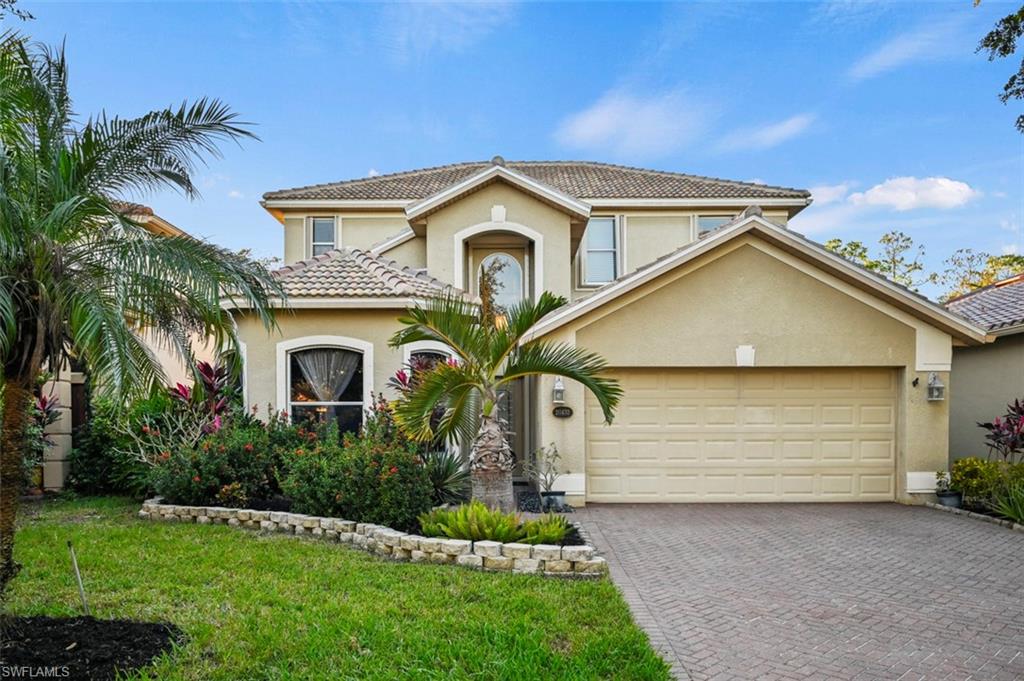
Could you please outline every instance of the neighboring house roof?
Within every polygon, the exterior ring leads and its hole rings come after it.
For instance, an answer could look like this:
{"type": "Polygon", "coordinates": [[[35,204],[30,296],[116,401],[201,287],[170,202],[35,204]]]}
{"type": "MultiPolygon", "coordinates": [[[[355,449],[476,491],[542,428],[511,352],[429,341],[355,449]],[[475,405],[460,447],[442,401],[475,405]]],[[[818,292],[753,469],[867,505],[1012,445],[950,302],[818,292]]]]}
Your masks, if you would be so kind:
{"type": "Polygon", "coordinates": [[[310,259],[294,263],[274,271],[274,276],[278,278],[292,303],[297,299],[393,299],[401,301],[433,296],[453,288],[421,271],[402,266],[384,257],[354,247],[333,250],[310,259]]]}
{"type": "Polygon", "coordinates": [[[760,209],[755,206],[746,210],[736,219],[701,238],[599,288],[590,296],[561,307],[543,318],[523,336],[522,343],[540,337],[629,292],[665,273],[690,261],[733,239],[752,232],[792,253],[809,261],[852,284],[868,291],[901,309],[967,342],[982,343],[990,340],[984,329],[951,313],[939,305],[826,249],[821,245],[763,218],[760,209]]]}
{"type": "Polygon", "coordinates": [[[188,233],[156,214],[151,207],[132,202],[116,200],[111,203],[114,209],[143,227],[153,234],[161,236],[187,236],[188,233]]]}
{"type": "Polygon", "coordinates": [[[680,173],[585,161],[505,161],[498,156],[490,161],[467,162],[396,173],[268,192],[262,196],[268,202],[287,200],[370,201],[412,202],[427,199],[494,166],[500,166],[519,173],[563,194],[585,201],[619,199],[644,200],[670,199],[747,200],[753,199],[802,201],[809,204],[811,194],[805,190],[720,179],[680,173]]]}
{"type": "Polygon", "coordinates": [[[997,335],[1024,332],[1024,273],[947,301],[946,308],[997,335]]]}

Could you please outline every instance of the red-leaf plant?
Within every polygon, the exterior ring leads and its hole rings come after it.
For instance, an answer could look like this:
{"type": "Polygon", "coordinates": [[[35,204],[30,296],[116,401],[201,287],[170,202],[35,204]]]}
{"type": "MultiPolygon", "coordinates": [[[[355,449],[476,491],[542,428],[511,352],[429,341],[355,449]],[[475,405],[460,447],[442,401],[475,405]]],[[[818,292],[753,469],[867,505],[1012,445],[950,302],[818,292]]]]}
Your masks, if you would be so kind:
{"type": "Polygon", "coordinates": [[[1024,402],[1016,398],[1013,403],[1008,404],[1007,412],[1004,416],[995,418],[992,422],[984,423],[978,423],[978,426],[986,430],[985,440],[990,450],[1000,456],[1004,462],[1013,463],[1019,461],[1024,462],[1024,428],[1024,402]]]}

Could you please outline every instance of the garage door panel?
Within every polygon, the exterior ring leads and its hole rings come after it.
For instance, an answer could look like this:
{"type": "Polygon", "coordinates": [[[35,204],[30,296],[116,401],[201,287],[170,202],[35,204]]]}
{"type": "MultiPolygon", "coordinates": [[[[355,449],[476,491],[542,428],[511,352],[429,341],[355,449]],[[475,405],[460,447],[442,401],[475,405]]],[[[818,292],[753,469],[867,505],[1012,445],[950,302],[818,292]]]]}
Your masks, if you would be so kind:
{"type": "Polygon", "coordinates": [[[661,370],[629,370],[618,375],[627,391],[613,426],[604,425],[599,407],[592,400],[587,403],[587,498],[593,501],[814,501],[892,500],[895,490],[895,372],[886,369],[868,370],[797,369],[793,370],[661,370]],[[641,392],[631,391],[630,385],[644,387],[641,392]]]}

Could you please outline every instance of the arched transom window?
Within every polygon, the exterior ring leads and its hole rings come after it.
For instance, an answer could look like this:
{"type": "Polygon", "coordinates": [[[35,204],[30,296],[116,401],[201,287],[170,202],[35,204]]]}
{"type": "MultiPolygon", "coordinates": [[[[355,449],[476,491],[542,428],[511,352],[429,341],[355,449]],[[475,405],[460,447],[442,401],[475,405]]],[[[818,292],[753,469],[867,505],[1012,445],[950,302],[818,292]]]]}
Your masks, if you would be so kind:
{"type": "Polygon", "coordinates": [[[364,408],[364,392],[363,353],[349,349],[333,347],[317,347],[291,351],[288,357],[289,379],[289,410],[295,423],[311,419],[319,421],[335,419],[341,433],[358,432],[362,422],[364,408]]]}
{"type": "Polygon", "coordinates": [[[486,272],[492,272],[495,288],[494,301],[499,308],[506,309],[522,300],[524,287],[523,276],[523,270],[518,260],[508,254],[499,252],[490,254],[482,260],[478,273],[477,290],[479,291],[479,279],[486,272]]]}

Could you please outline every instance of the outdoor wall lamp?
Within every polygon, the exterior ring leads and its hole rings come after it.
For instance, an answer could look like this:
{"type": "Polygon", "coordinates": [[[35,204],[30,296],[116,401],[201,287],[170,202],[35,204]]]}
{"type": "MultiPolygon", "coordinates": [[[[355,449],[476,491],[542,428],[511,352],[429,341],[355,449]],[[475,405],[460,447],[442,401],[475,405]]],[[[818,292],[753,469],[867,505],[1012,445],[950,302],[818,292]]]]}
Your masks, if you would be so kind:
{"type": "Polygon", "coordinates": [[[941,401],[945,399],[945,386],[939,378],[937,373],[931,372],[929,375],[927,385],[927,401],[941,401]]]}
{"type": "Polygon", "coordinates": [[[555,404],[564,404],[565,399],[565,388],[563,378],[556,375],[552,392],[552,402],[555,404]]]}

